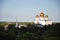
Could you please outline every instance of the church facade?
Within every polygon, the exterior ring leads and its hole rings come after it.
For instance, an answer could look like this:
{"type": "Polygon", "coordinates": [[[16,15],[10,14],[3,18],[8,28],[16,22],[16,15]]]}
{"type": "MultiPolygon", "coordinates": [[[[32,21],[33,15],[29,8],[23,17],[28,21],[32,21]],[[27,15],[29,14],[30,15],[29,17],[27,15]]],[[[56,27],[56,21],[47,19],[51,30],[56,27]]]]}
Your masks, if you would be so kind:
{"type": "Polygon", "coordinates": [[[41,12],[38,16],[37,14],[36,17],[34,18],[36,18],[34,23],[36,24],[47,25],[51,25],[52,23],[51,19],[50,21],[47,14],[46,16],[44,13],[45,12],[41,12]]]}

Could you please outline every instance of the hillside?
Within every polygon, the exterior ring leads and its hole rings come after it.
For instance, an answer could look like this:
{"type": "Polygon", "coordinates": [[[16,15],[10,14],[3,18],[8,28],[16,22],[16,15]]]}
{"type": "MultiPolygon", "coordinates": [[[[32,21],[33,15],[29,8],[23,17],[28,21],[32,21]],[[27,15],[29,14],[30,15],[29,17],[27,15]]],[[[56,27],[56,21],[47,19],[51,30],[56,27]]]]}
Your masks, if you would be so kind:
{"type": "MultiPolygon", "coordinates": [[[[28,27],[21,27],[20,29],[18,27],[17,28],[15,27],[15,23],[12,24],[9,24],[9,26],[8,26],[8,30],[4,30],[4,26],[3,25],[0,25],[0,40],[60,40],[60,23],[53,23],[52,25],[45,26],[43,28],[40,28],[40,27],[34,27],[34,24],[32,22],[31,23],[29,22],[29,23],[27,23],[28,27]],[[32,24],[31,24],[32,23],[32,24]]],[[[25,24],[26,22],[21,22],[25,24]]],[[[2,24],[5,24],[5,23],[2,23],[2,24]]],[[[1,24],[1,23],[0,24],[1,24]]]]}

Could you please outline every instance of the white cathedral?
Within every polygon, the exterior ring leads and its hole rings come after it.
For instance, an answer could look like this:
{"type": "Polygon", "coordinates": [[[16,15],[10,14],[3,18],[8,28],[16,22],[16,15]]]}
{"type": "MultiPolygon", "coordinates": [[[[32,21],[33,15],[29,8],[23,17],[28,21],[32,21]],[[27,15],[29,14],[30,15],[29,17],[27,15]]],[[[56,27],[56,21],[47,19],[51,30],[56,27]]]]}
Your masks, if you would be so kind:
{"type": "Polygon", "coordinates": [[[49,21],[48,15],[44,15],[43,11],[42,13],[41,11],[40,15],[36,15],[36,19],[34,23],[36,24],[47,25],[52,25],[52,21],[50,19],[49,21]]]}

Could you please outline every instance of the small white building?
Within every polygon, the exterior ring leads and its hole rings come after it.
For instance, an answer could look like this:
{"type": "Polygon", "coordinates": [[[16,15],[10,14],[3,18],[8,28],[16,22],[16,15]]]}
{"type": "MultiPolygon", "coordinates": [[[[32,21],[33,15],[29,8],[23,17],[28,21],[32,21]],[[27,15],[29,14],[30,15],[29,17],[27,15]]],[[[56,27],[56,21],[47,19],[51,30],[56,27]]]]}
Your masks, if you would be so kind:
{"type": "Polygon", "coordinates": [[[4,28],[4,30],[8,30],[8,25],[5,25],[4,28]]]}
{"type": "Polygon", "coordinates": [[[27,25],[22,24],[18,26],[19,28],[23,27],[27,27],[27,25]]]}

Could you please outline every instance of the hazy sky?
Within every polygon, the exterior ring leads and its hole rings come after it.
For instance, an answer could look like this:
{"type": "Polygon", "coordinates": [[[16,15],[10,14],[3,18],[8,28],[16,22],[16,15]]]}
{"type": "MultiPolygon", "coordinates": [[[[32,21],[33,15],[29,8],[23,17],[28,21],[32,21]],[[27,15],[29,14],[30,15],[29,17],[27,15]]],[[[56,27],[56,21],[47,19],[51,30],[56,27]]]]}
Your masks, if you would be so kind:
{"type": "Polygon", "coordinates": [[[22,20],[22,22],[31,21],[35,21],[35,16],[36,14],[40,14],[40,13],[43,9],[45,16],[46,14],[50,17],[48,18],[54,21],[59,21],[60,23],[60,0],[0,0],[0,21],[16,21],[16,19],[21,22],[22,20]]]}

